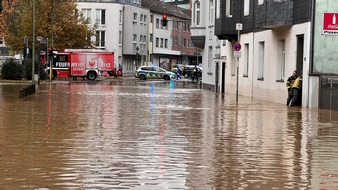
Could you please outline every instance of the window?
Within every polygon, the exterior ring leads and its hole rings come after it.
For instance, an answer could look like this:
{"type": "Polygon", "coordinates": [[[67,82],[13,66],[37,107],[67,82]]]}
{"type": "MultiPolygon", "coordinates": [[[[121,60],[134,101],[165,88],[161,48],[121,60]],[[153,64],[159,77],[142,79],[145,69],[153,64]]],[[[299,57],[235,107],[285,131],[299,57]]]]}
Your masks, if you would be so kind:
{"type": "Polygon", "coordinates": [[[137,22],[137,13],[134,13],[133,16],[133,22],[137,22]]]}
{"type": "Polygon", "coordinates": [[[140,44],[144,43],[143,42],[143,35],[140,35],[140,44]]]}
{"type": "Polygon", "coordinates": [[[103,9],[97,9],[96,12],[96,24],[103,25],[105,25],[106,20],[105,19],[105,10],[103,9]]]}
{"type": "Polygon", "coordinates": [[[123,14],[122,10],[118,11],[120,12],[119,17],[119,22],[122,23],[122,20],[123,14]]]}
{"type": "Polygon", "coordinates": [[[137,42],[137,34],[133,34],[133,43],[136,44],[137,42]]]}
{"type": "Polygon", "coordinates": [[[216,19],[220,19],[220,0],[216,0],[216,6],[215,4],[216,12],[216,19]]]}
{"type": "Polygon", "coordinates": [[[264,0],[258,0],[258,5],[263,5],[264,4],[264,0]]]}
{"type": "Polygon", "coordinates": [[[141,14],[140,17],[140,23],[142,23],[144,18],[143,19],[143,14],[141,14]]]}
{"type": "Polygon", "coordinates": [[[150,15],[150,23],[153,23],[153,15],[150,15]]]}
{"type": "Polygon", "coordinates": [[[195,15],[194,20],[196,25],[200,25],[200,2],[196,1],[195,4],[195,15]]]}
{"type": "Polygon", "coordinates": [[[88,23],[91,24],[91,9],[82,9],[81,11],[83,15],[83,16],[87,21],[88,19],[88,23]]]}
{"type": "Polygon", "coordinates": [[[214,9],[213,0],[210,0],[209,5],[209,20],[210,24],[213,24],[214,13],[214,9]]]}
{"type": "Polygon", "coordinates": [[[251,0],[244,0],[244,16],[248,16],[249,15],[250,1],[251,0]]]}
{"type": "Polygon", "coordinates": [[[143,21],[146,25],[147,21],[147,19],[146,21],[147,17],[148,16],[144,15],[144,20],[143,21]]]}
{"type": "Polygon", "coordinates": [[[105,31],[96,31],[96,46],[99,47],[105,47],[105,31]]]}
{"type": "Polygon", "coordinates": [[[233,13],[233,0],[226,0],[226,16],[228,17],[232,17],[233,13]]]}
{"type": "Polygon", "coordinates": [[[159,47],[159,38],[156,38],[156,42],[155,46],[158,47],[159,47]]]}
{"type": "Polygon", "coordinates": [[[168,39],[165,39],[165,48],[168,48],[168,39]]]}
{"type": "Polygon", "coordinates": [[[163,45],[164,42],[162,37],[161,40],[160,46],[162,49],[163,45]]]}
{"type": "Polygon", "coordinates": [[[183,47],[186,48],[187,46],[186,42],[187,44],[187,42],[185,38],[184,39],[184,43],[183,47]]]}
{"type": "Polygon", "coordinates": [[[122,31],[119,31],[119,43],[121,46],[122,42],[122,31]]]}
{"type": "Polygon", "coordinates": [[[258,76],[257,80],[264,80],[264,53],[265,47],[264,42],[259,42],[259,47],[258,52],[259,50],[258,54],[259,52],[258,63],[258,76]]]}
{"type": "Polygon", "coordinates": [[[156,19],[156,28],[159,28],[159,19],[156,19]]]}
{"type": "Polygon", "coordinates": [[[150,34],[150,40],[149,38],[150,42],[153,42],[153,34],[150,34]]]}
{"type": "Polygon", "coordinates": [[[244,52],[243,52],[244,54],[243,59],[244,57],[243,70],[243,77],[248,77],[249,63],[249,44],[244,44],[244,52]]]}
{"type": "Polygon", "coordinates": [[[280,40],[278,43],[277,56],[277,65],[278,63],[277,70],[277,81],[284,81],[285,77],[285,40],[280,40]]]}
{"type": "Polygon", "coordinates": [[[213,55],[212,52],[212,46],[209,46],[208,55],[208,66],[209,70],[211,67],[210,67],[212,60],[213,59],[211,59],[213,55]]]}

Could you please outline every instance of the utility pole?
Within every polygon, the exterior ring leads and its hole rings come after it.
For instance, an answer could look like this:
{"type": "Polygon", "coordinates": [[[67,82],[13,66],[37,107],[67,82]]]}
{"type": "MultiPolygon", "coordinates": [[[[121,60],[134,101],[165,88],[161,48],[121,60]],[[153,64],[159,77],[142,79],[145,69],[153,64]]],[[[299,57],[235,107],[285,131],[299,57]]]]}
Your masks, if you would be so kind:
{"type": "Polygon", "coordinates": [[[241,47],[241,46],[239,42],[240,42],[240,31],[241,31],[243,27],[242,23],[236,23],[236,29],[238,32],[237,41],[234,46],[235,53],[235,57],[237,57],[237,71],[236,75],[237,73],[236,84],[236,105],[238,102],[238,94],[239,72],[239,57],[241,57],[241,51],[240,53],[241,47]]]}
{"type": "Polygon", "coordinates": [[[33,14],[32,15],[32,82],[34,85],[35,81],[35,0],[33,0],[33,5],[32,10],[33,14]]]}

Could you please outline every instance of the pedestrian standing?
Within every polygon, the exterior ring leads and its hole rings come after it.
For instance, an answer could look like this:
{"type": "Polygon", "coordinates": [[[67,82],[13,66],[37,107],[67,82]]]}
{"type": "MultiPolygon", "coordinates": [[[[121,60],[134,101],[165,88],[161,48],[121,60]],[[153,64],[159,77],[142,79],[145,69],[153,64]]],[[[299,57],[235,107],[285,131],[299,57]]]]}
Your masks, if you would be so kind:
{"type": "Polygon", "coordinates": [[[288,92],[287,105],[287,107],[290,103],[293,97],[292,88],[292,86],[297,77],[297,72],[298,71],[294,70],[292,75],[288,78],[286,84],[288,92]]]}
{"type": "Polygon", "coordinates": [[[291,102],[290,101],[290,106],[300,106],[302,101],[302,75],[298,77],[297,78],[294,82],[292,86],[292,92],[293,96],[291,102]]]}
{"type": "Polygon", "coordinates": [[[181,79],[180,73],[181,73],[180,67],[178,66],[177,66],[176,79],[177,81],[179,77],[181,79]]]}
{"type": "Polygon", "coordinates": [[[198,69],[196,65],[193,69],[193,74],[192,81],[194,81],[195,77],[198,83],[198,69]]]}

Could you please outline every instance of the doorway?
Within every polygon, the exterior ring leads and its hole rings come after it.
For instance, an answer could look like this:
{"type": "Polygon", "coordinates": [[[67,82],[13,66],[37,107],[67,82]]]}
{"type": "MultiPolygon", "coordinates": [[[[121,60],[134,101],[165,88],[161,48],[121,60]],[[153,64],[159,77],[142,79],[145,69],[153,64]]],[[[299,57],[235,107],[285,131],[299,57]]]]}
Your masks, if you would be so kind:
{"type": "Polygon", "coordinates": [[[300,75],[302,74],[303,70],[303,66],[304,50],[304,35],[298,35],[297,38],[297,51],[296,66],[297,74],[300,75]]]}

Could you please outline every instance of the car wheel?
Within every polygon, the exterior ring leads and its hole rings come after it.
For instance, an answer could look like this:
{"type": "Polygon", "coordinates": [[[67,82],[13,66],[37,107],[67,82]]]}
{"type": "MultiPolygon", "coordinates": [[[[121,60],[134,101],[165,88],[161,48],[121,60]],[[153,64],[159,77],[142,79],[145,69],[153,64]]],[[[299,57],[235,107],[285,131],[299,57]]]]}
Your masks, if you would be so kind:
{"type": "Polygon", "coordinates": [[[165,79],[163,80],[170,80],[170,77],[167,75],[166,74],[163,78],[165,79]]]}
{"type": "Polygon", "coordinates": [[[188,78],[189,76],[186,72],[184,75],[185,78],[188,78]]]}
{"type": "Polygon", "coordinates": [[[146,80],[146,79],[145,75],[141,75],[138,77],[142,80],[146,80]]]}

